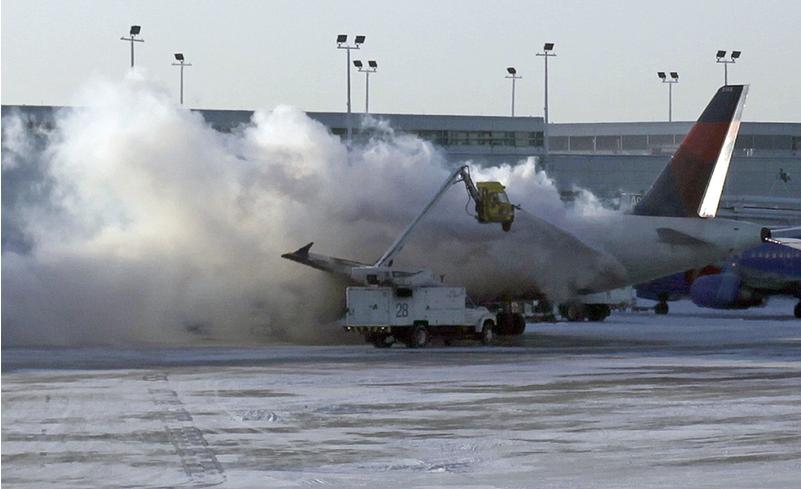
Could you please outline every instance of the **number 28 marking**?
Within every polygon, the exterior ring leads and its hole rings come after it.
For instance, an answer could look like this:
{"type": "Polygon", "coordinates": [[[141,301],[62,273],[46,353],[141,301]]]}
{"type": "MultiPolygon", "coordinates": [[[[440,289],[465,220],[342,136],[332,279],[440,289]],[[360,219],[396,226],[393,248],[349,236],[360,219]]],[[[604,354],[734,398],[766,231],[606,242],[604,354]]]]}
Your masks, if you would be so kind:
{"type": "Polygon", "coordinates": [[[396,306],[396,316],[397,318],[408,317],[408,304],[404,303],[397,303],[396,306]]]}

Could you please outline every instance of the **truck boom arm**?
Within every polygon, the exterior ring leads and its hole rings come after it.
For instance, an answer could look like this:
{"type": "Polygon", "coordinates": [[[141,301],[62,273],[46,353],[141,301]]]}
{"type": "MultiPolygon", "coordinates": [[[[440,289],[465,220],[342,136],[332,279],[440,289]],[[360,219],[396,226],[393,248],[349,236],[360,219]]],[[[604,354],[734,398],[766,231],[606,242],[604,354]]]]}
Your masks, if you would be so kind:
{"type": "Polygon", "coordinates": [[[466,188],[470,196],[476,203],[480,202],[480,194],[469,174],[469,170],[467,165],[463,165],[451,173],[434,196],[422,210],[409,224],[403,232],[379,259],[374,266],[378,267],[382,266],[386,266],[400,253],[409,237],[419,222],[441,198],[452,185],[460,181],[464,182],[466,188]]]}

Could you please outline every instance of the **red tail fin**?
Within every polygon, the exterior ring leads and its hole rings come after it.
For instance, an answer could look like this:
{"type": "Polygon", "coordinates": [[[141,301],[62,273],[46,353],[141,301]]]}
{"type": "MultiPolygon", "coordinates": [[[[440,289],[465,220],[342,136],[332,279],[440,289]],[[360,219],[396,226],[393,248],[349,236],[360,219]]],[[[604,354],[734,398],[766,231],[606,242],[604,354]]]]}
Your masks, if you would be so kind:
{"type": "Polygon", "coordinates": [[[728,85],[720,88],[685,138],[652,187],[634,209],[634,214],[643,215],[679,217],[715,217],[725,181],[731,156],[738,131],[748,85],[728,85]]]}

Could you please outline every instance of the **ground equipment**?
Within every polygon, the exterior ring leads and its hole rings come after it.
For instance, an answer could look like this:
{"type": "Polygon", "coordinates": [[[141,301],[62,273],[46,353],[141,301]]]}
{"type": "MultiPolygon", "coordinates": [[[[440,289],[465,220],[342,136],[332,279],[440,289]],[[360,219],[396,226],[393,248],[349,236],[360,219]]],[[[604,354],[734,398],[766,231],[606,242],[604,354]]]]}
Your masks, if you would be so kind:
{"type": "MultiPolygon", "coordinates": [[[[435,195],[373,266],[352,267],[350,277],[352,282],[366,285],[361,287],[349,287],[346,292],[347,310],[344,327],[348,331],[355,331],[364,334],[366,340],[378,347],[388,347],[399,341],[411,347],[424,347],[432,337],[442,337],[447,342],[456,339],[478,339],[489,345],[497,332],[498,318],[486,308],[468,306],[464,287],[448,287],[436,281],[431,270],[391,268],[394,259],[400,252],[416,226],[452,185],[462,182],[475,205],[476,219],[482,223],[499,222],[505,231],[509,231],[514,217],[515,207],[509,201],[503,185],[498,182],[473,182],[467,166],[461,166],[450,174],[435,195]]],[[[522,315],[518,314],[522,327],[516,327],[515,334],[522,334],[525,324],[522,315]]],[[[504,329],[503,334],[511,334],[504,329]]]]}
{"type": "Polygon", "coordinates": [[[500,223],[504,231],[510,231],[515,211],[518,207],[510,203],[504,187],[500,182],[479,182],[477,186],[471,178],[468,165],[463,165],[452,172],[429,202],[418,215],[414,218],[403,232],[377,262],[374,266],[386,266],[392,263],[393,259],[402,249],[409,236],[419,222],[441,198],[452,185],[463,181],[468,194],[475,204],[476,218],[480,223],[488,223],[495,222],[500,223]]]}
{"type": "Polygon", "coordinates": [[[465,288],[438,285],[406,286],[396,284],[392,286],[349,287],[346,292],[347,310],[344,322],[344,330],[362,333],[366,341],[379,348],[388,347],[397,342],[401,342],[412,348],[425,347],[433,337],[439,337],[448,342],[457,339],[479,339],[485,344],[491,344],[495,334],[495,316],[483,307],[471,307],[466,304],[465,288]]]}
{"type": "Polygon", "coordinates": [[[372,265],[310,253],[312,242],[292,253],[283,254],[284,258],[345,277],[353,285],[346,290],[347,309],[343,324],[345,330],[363,334],[366,341],[378,347],[388,347],[397,342],[402,342],[411,347],[423,347],[434,337],[439,337],[448,342],[459,339],[479,339],[485,344],[492,344],[495,334],[507,336],[523,334],[525,320],[520,312],[500,309],[494,313],[485,308],[468,304],[465,288],[448,286],[434,279],[433,271],[427,269],[392,267],[394,259],[401,251],[417,225],[436,204],[452,185],[462,181],[474,206],[476,220],[481,223],[500,223],[504,231],[510,231],[517,207],[510,203],[504,187],[500,182],[473,182],[468,166],[461,166],[451,173],[432,198],[379,259],[372,265]]]}

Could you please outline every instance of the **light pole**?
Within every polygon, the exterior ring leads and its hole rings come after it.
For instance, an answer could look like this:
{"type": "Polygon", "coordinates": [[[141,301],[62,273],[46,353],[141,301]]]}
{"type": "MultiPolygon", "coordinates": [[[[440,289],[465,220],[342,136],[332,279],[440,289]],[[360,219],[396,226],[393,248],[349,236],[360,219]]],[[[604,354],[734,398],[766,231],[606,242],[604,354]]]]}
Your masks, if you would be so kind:
{"type": "Polygon", "coordinates": [[[339,34],[337,37],[337,49],[345,49],[347,54],[346,64],[347,76],[347,116],[346,120],[347,128],[347,143],[349,147],[352,139],[351,108],[351,78],[350,74],[351,70],[350,53],[351,49],[359,49],[360,45],[364,43],[365,39],[364,35],[356,35],[352,46],[347,44],[347,34],[339,34]]]}
{"type": "Polygon", "coordinates": [[[130,59],[131,70],[134,66],[134,42],[144,42],[144,40],[135,37],[139,34],[141,30],[141,26],[137,25],[132,25],[129,32],[130,36],[127,38],[123,36],[119,40],[130,41],[131,44],[130,59]]]}
{"type": "Polygon", "coordinates": [[[554,43],[545,43],[543,47],[543,53],[538,53],[535,55],[544,57],[544,77],[545,81],[544,86],[544,97],[545,101],[544,106],[544,152],[547,157],[549,148],[548,139],[549,112],[548,101],[548,58],[557,55],[551,51],[553,51],[554,43]]]}
{"type": "Polygon", "coordinates": [[[172,63],[173,66],[180,66],[180,104],[183,105],[183,82],[184,78],[183,75],[183,71],[185,66],[192,66],[192,63],[186,63],[183,53],[175,53],[174,56],[178,63],[172,63]]]}
{"type": "Polygon", "coordinates": [[[732,51],[730,59],[724,59],[726,55],[726,50],[718,50],[716,54],[716,63],[722,63],[724,66],[724,85],[728,85],[728,81],[727,70],[728,64],[734,64],[741,54],[741,51],[732,51]]]}
{"type": "Polygon", "coordinates": [[[368,68],[364,68],[362,61],[358,60],[354,60],[353,65],[357,68],[359,72],[362,72],[366,74],[366,84],[365,107],[365,114],[369,114],[369,77],[371,73],[377,73],[377,62],[374,60],[368,60],[368,68]]]}
{"type": "Polygon", "coordinates": [[[672,85],[679,82],[678,81],[679,76],[677,72],[670,72],[671,79],[668,79],[665,72],[658,72],[658,76],[664,84],[666,82],[669,86],[669,122],[672,122],[672,85]]]}
{"type": "Polygon", "coordinates": [[[512,80],[512,90],[511,113],[511,117],[515,117],[515,83],[517,79],[521,79],[523,77],[517,75],[517,70],[513,67],[507,67],[508,74],[505,78],[512,80]]]}

